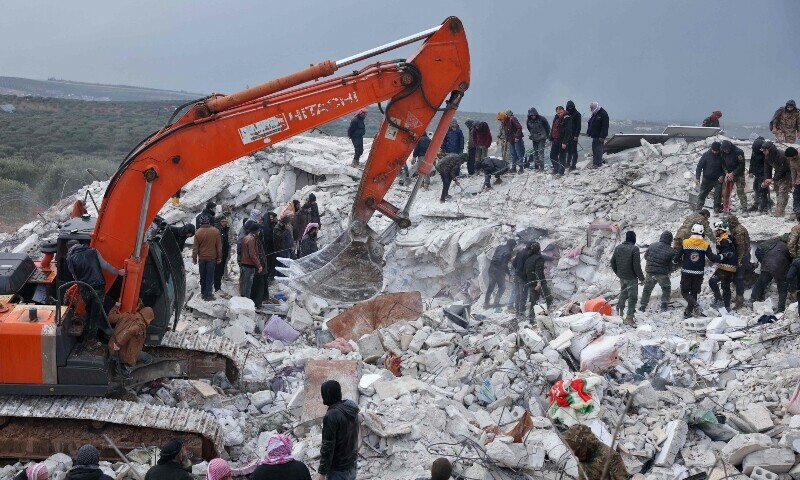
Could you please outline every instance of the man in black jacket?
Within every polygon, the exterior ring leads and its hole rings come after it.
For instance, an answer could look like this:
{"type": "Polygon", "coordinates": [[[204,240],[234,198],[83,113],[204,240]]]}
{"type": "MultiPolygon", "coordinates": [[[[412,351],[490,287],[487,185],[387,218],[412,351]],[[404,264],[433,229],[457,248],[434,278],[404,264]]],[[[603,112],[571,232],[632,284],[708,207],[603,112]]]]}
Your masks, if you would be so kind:
{"type": "MultiPolygon", "coordinates": [[[[275,276],[277,264],[274,243],[274,230],[278,223],[276,212],[269,211],[262,219],[263,225],[262,225],[264,237],[264,250],[266,255],[267,271],[268,280],[273,280],[275,276]]],[[[312,193],[309,197],[309,201],[311,201],[312,193]]]]}
{"type": "Polygon", "coordinates": [[[531,319],[535,318],[535,309],[540,297],[544,297],[548,312],[553,300],[545,275],[544,266],[545,265],[544,258],[541,254],[541,248],[539,242],[532,242],[530,246],[530,254],[527,258],[524,265],[524,273],[526,284],[531,296],[531,304],[529,312],[529,316],[531,319]]]}
{"type": "Polygon", "coordinates": [[[493,156],[486,156],[478,166],[479,168],[483,170],[485,178],[483,188],[487,190],[491,190],[492,186],[490,182],[492,176],[495,175],[495,184],[499,184],[503,183],[501,175],[508,172],[509,169],[508,162],[501,158],[493,156]]]}
{"type": "Polygon", "coordinates": [[[467,158],[468,154],[464,153],[458,154],[448,154],[439,161],[436,166],[436,169],[440,174],[442,182],[442,192],[439,201],[443,203],[452,197],[449,194],[449,189],[452,181],[456,180],[461,165],[467,158]]]}
{"type": "Polygon", "coordinates": [[[608,135],[609,123],[609,117],[606,111],[596,101],[591,103],[589,108],[592,113],[587,125],[587,135],[592,138],[592,167],[597,168],[603,165],[603,145],[608,135]]]}
{"type": "Polygon", "coordinates": [[[634,231],[627,231],[625,237],[625,242],[617,246],[614,251],[611,260],[611,267],[613,271],[618,277],[620,281],[620,292],[617,307],[618,313],[622,316],[625,312],[625,304],[627,300],[627,315],[623,318],[626,325],[634,326],[634,316],[638,295],[638,284],[644,282],[644,275],[641,268],[640,251],[636,244],[636,235],[634,231]]]}
{"type": "Polygon", "coordinates": [[[515,310],[517,315],[524,315],[529,291],[525,277],[525,263],[527,259],[531,254],[530,244],[528,245],[515,255],[512,261],[512,265],[514,277],[513,281],[516,283],[516,288],[517,294],[515,298],[515,310]]]}
{"type": "Polygon", "coordinates": [[[196,228],[199,228],[201,224],[200,221],[202,217],[208,219],[208,224],[213,224],[216,213],[216,203],[212,201],[208,201],[205,206],[205,209],[201,213],[196,216],[195,225],[196,228]]]}
{"type": "Polygon", "coordinates": [[[74,466],[66,472],[65,480],[112,480],[111,477],[103,473],[99,466],[100,456],[99,451],[92,445],[86,444],[79,449],[76,455],[74,466]]]}
{"type": "Polygon", "coordinates": [[[360,440],[358,418],[359,408],[353,400],[342,400],[341,386],[337,381],[329,380],[321,384],[321,394],[324,405],[329,407],[323,419],[322,434],[322,443],[320,453],[320,462],[318,470],[321,479],[332,480],[356,480],[357,460],[360,440]]]}
{"type": "Polygon", "coordinates": [[[571,171],[576,169],[578,154],[577,150],[578,140],[582,127],[582,115],[576,110],[574,102],[571,100],[567,102],[566,111],[571,121],[571,139],[568,145],[567,161],[567,165],[571,171]]]}
{"type": "Polygon", "coordinates": [[[352,167],[358,167],[360,158],[363,153],[364,148],[363,143],[363,138],[366,132],[365,125],[365,118],[367,114],[367,109],[361,109],[351,121],[348,130],[347,135],[352,141],[354,148],[354,155],[352,163],[352,167]]]}
{"type": "Polygon", "coordinates": [[[709,193],[714,190],[714,209],[715,213],[722,213],[722,182],[724,178],[724,171],[722,166],[721,149],[721,143],[715,141],[709,150],[704,153],[698,163],[696,170],[696,184],[700,186],[697,210],[701,210],[709,193]]]}
{"type": "Polygon", "coordinates": [[[664,312],[668,310],[668,306],[671,294],[671,287],[670,274],[673,269],[673,261],[675,252],[671,245],[673,238],[672,232],[665,231],[661,234],[659,241],[650,245],[644,255],[645,260],[647,261],[645,269],[646,275],[639,310],[645,313],[653,289],[657,282],[661,288],[661,311],[664,312]]]}
{"type": "Polygon", "coordinates": [[[788,288],[788,281],[787,279],[791,261],[787,244],[789,234],[785,234],[778,239],[771,242],[767,242],[763,244],[756,249],[756,256],[761,265],[761,271],[751,294],[751,301],[764,301],[766,289],[774,278],[776,282],[778,291],[778,305],[776,311],[781,313],[785,310],[788,288]]]}
{"type": "Polygon", "coordinates": [[[506,278],[509,273],[509,263],[511,260],[516,241],[510,238],[505,244],[496,249],[490,263],[488,271],[489,280],[484,300],[484,308],[489,308],[489,301],[493,291],[497,286],[497,292],[494,303],[494,308],[499,307],[502,296],[505,290],[505,286],[506,278]]]}
{"type": "Polygon", "coordinates": [[[216,266],[214,276],[214,292],[220,292],[221,288],[222,279],[227,269],[227,264],[230,257],[231,247],[231,232],[227,217],[222,215],[215,218],[214,227],[218,229],[220,233],[222,241],[222,261],[216,266]]]}
{"type": "Polygon", "coordinates": [[[558,160],[554,165],[555,169],[554,173],[562,176],[565,172],[566,168],[569,164],[569,150],[573,136],[573,123],[571,118],[566,110],[559,106],[557,109],[557,114],[560,118],[558,124],[557,130],[558,136],[557,140],[558,152],[558,160]]]}
{"type": "Polygon", "coordinates": [[[190,474],[191,462],[183,447],[183,442],[179,439],[173,439],[162,446],[157,464],[149,469],[145,476],[145,480],[192,480],[194,477],[190,474]]]}
{"type": "Polygon", "coordinates": [[[546,118],[538,113],[536,108],[531,107],[528,111],[528,115],[526,125],[529,132],[529,137],[532,141],[532,153],[534,166],[533,168],[540,171],[544,171],[545,161],[545,156],[544,152],[547,141],[550,135],[550,126],[546,118]]]}
{"type": "Polygon", "coordinates": [[[762,214],[767,212],[770,202],[769,193],[769,189],[762,186],[764,179],[764,153],[760,150],[765,140],[763,137],[759,136],[753,143],[750,164],[748,173],[753,179],[753,184],[752,186],[755,198],[754,204],[751,208],[751,211],[757,211],[762,214]]]}
{"type": "Polygon", "coordinates": [[[737,193],[742,209],[742,216],[747,217],[747,203],[745,191],[745,162],[744,152],[739,148],[735,146],[728,140],[723,140],[721,144],[722,158],[722,164],[725,175],[725,181],[727,185],[731,185],[730,189],[726,187],[725,192],[726,196],[724,204],[730,209],[730,190],[732,190],[732,185],[736,184],[737,193]]]}

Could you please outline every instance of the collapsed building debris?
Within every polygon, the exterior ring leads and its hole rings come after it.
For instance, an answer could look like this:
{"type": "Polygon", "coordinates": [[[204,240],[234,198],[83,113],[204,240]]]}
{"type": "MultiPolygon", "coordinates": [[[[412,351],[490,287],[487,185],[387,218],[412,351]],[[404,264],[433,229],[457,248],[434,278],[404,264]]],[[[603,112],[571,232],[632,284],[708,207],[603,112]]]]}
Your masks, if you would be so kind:
{"type": "MultiPolygon", "coordinates": [[[[146,405],[191,408],[206,411],[220,424],[225,452],[240,476],[253,471],[274,432],[287,432],[297,439],[294,456],[315,468],[321,451],[319,383],[335,377],[360,408],[363,439],[358,477],[390,480],[422,477],[435,457],[448,457],[464,478],[579,478],[584,467],[562,440],[564,426],[585,424],[604,445],[616,445],[628,474],[636,479],[731,478],[800,478],[800,357],[796,348],[800,325],[796,303],[777,315],[769,299],[733,312],[714,309],[706,285],[700,297],[705,317],[683,320],[675,291],[670,311],[647,310],[636,315],[637,328],[624,325],[604,301],[586,302],[601,297],[614,304],[619,284],[607,264],[621,231],[634,228],[642,246],[656,241],[663,230],[675,231],[690,211],[677,201],[649,195],[646,190],[670,198],[689,198],[696,161],[714,138],[692,143],[672,138],[664,144],[643,146],[605,157],[608,164],[589,175],[582,171],[560,178],[532,173],[513,177],[490,192],[473,194],[482,179],[463,178],[464,191],[455,201],[439,204],[436,192],[422,191],[411,213],[412,226],[387,247],[384,270],[386,295],[352,307],[327,303],[306,291],[298,292],[276,285],[270,292],[279,302],[261,309],[237,294],[238,265],[232,263],[219,300],[207,302],[200,300],[198,271],[186,255],[187,302],[176,330],[231,338],[245,357],[240,381],[232,383],[221,373],[211,381],[181,379],[148,384],[136,392],[135,401],[146,405]],[[492,249],[514,235],[541,243],[556,303],[549,311],[536,305],[536,320],[518,317],[502,308],[481,308],[492,249]],[[762,315],[775,315],[770,324],[758,322],[762,315]]],[[[179,206],[165,205],[161,215],[172,223],[189,222],[210,198],[233,208],[232,226],[239,227],[251,208],[279,210],[291,199],[316,194],[322,218],[321,245],[334,239],[345,224],[360,171],[351,167],[348,140],[299,136],[292,141],[239,160],[188,184],[179,206]]],[[[69,202],[63,202],[15,233],[0,236],[3,248],[32,252],[53,233],[69,202]]],[[[742,219],[755,245],[789,230],[784,219],[761,216],[742,219]]],[[[144,448],[128,455],[136,472],[143,473],[157,454],[144,448]]],[[[51,475],[69,468],[71,452],[55,453],[47,462],[51,475]]],[[[134,478],[127,464],[104,462],[100,467],[116,478],[134,478]]],[[[0,468],[0,479],[10,478],[26,461],[0,468]]],[[[388,196],[397,203],[409,190],[398,186],[388,196]]],[[[104,185],[97,182],[86,188],[100,199],[104,185]]],[[[379,216],[373,220],[377,231],[389,221],[379,216]]],[[[197,464],[194,472],[204,474],[205,464],[197,464]]]]}

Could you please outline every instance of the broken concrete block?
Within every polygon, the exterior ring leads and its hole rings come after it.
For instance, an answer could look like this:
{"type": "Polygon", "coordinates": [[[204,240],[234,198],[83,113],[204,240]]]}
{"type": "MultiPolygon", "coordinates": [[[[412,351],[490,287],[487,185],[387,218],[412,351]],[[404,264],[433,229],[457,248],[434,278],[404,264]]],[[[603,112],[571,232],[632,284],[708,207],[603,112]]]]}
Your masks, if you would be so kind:
{"type": "Polygon", "coordinates": [[[684,446],[688,432],[688,424],[682,420],[672,420],[667,424],[666,429],[667,438],[662,445],[660,450],[655,459],[655,465],[660,466],[671,466],[674,461],[677,454],[684,446]]]}
{"type": "Polygon", "coordinates": [[[249,316],[252,320],[256,318],[255,305],[251,299],[238,296],[234,296],[229,299],[228,304],[228,318],[231,320],[236,320],[239,315],[249,316]]]}
{"type": "Polygon", "coordinates": [[[639,407],[654,409],[658,407],[658,401],[659,397],[658,394],[652,385],[649,380],[643,380],[634,391],[636,395],[633,400],[633,405],[639,407]]]}
{"type": "Polygon", "coordinates": [[[555,350],[559,351],[563,351],[571,346],[571,340],[575,334],[570,330],[565,330],[561,335],[549,342],[549,347],[555,350]]]}
{"type": "Polygon", "coordinates": [[[275,393],[270,390],[263,390],[254,393],[250,395],[250,399],[252,404],[259,410],[268,404],[273,402],[275,398],[275,393]]]}
{"type": "Polygon", "coordinates": [[[407,292],[384,294],[365,302],[360,303],[341,313],[327,322],[327,326],[334,336],[356,341],[364,335],[371,333],[380,328],[386,327],[402,320],[414,321],[418,319],[423,311],[421,293],[417,292],[407,292]]]}
{"type": "Polygon", "coordinates": [[[457,335],[454,333],[447,333],[439,331],[434,331],[429,335],[425,341],[425,345],[429,348],[434,348],[451,345],[457,335]]]}
{"type": "Polygon", "coordinates": [[[539,469],[543,466],[544,460],[544,449],[535,447],[529,452],[525,445],[521,443],[508,443],[496,440],[486,445],[486,454],[494,461],[500,465],[509,468],[531,470],[539,469]]]}
{"type": "Polygon", "coordinates": [[[540,353],[545,348],[546,344],[542,337],[532,330],[528,328],[523,328],[519,334],[521,339],[526,346],[530,349],[532,353],[540,353]]]}
{"type": "Polygon", "coordinates": [[[428,350],[423,354],[421,356],[421,363],[425,365],[428,372],[434,372],[438,373],[448,367],[452,366],[452,360],[449,356],[447,347],[442,347],[428,350]]]}
{"type": "Polygon", "coordinates": [[[743,460],[742,469],[743,473],[750,475],[756,466],[774,473],[787,473],[795,465],[795,455],[793,451],[786,449],[771,448],[763,450],[757,451],[747,455],[743,460]]]}
{"type": "Polygon", "coordinates": [[[309,422],[322,419],[327,411],[327,406],[323,405],[320,392],[322,383],[329,380],[336,380],[341,384],[342,398],[352,400],[358,404],[358,384],[361,374],[360,361],[354,360],[315,360],[309,359],[305,366],[305,374],[304,391],[306,392],[302,411],[301,422],[309,422]]]}
{"type": "Polygon", "coordinates": [[[421,350],[424,345],[425,341],[431,332],[428,329],[424,328],[415,332],[409,345],[408,348],[411,352],[417,353],[421,350]]]}
{"type": "Polygon", "coordinates": [[[750,475],[750,480],[778,480],[778,475],[763,468],[759,467],[755,467],[750,475]]]}
{"type": "Polygon", "coordinates": [[[730,463],[734,465],[740,465],[746,456],[754,452],[766,449],[772,447],[771,439],[767,435],[759,433],[741,434],[737,435],[730,440],[720,452],[722,457],[730,463]]]}
{"type": "Polygon", "coordinates": [[[364,336],[357,342],[362,358],[365,363],[371,363],[377,360],[384,355],[385,351],[379,333],[373,333],[364,336]]]}
{"type": "Polygon", "coordinates": [[[753,404],[746,410],[739,412],[742,417],[752,425],[757,432],[762,432],[768,430],[774,426],[769,410],[763,404],[753,404]]]}
{"type": "Polygon", "coordinates": [[[296,303],[294,303],[289,314],[290,324],[295,330],[302,331],[313,326],[313,319],[307,310],[296,303]]]}

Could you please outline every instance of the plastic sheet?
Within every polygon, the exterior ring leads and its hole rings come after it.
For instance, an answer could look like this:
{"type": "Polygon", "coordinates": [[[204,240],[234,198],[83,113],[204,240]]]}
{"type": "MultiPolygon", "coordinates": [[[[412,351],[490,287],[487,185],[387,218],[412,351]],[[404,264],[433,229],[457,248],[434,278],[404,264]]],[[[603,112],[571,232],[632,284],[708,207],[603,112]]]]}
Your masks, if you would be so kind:
{"type": "Polygon", "coordinates": [[[262,335],[266,338],[273,341],[278,340],[285,344],[292,344],[301,334],[279,316],[274,315],[266,322],[262,335]]]}

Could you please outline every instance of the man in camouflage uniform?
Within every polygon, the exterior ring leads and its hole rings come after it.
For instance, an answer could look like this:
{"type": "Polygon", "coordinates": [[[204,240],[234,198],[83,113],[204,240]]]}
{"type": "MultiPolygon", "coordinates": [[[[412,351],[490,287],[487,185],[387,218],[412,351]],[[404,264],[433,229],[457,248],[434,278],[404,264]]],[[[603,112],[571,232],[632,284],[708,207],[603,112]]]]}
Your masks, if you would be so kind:
{"type": "Polygon", "coordinates": [[[789,161],[773,142],[769,141],[765,141],[760,149],[765,154],[764,171],[765,180],[762,186],[768,187],[773,185],[777,193],[776,207],[774,217],[783,217],[792,185],[791,168],[789,161]]]}
{"type": "Polygon", "coordinates": [[[629,477],[620,453],[613,451],[599,440],[586,425],[577,424],[568,428],[563,437],[564,442],[570,449],[578,460],[580,469],[579,478],[583,480],[601,480],[606,463],[609,463],[605,480],[624,480],[629,477]]]}
{"type": "Polygon", "coordinates": [[[735,246],[737,254],[737,268],[734,280],[736,292],[736,296],[734,300],[734,309],[738,309],[745,304],[743,295],[745,290],[744,277],[746,271],[751,269],[751,243],[748,230],[741,224],[735,215],[729,215],[727,219],[730,231],[730,235],[735,246]]]}
{"type": "Polygon", "coordinates": [[[798,224],[794,226],[791,230],[787,244],[790,255],[793,259],[800,257],[800,211],[796,215],[796,219],[798,224]]]}
{"type": "Polygon", "coordinates": [[[673,240],[673,247],[676,251],[681,247],[683,241],[691,236],[691,227],[695,224],[703,225],[706,238],[710,241],[714,241],[713,234],[709,223],[710,213],[708,209],[703,209],[698,212],[691,214],[684,222],[677,232],[673,240]]]}
{"type": "Polygon", "coordinates": [[[796,104],[794,100],[789,100],[784,107],[779,108],[775,113],[769,124],[770,129],[775,136],[777,142],[793,144],[798,137],[800,129],[800,111],[798,111],[796,104]]]}
{"type": "MultiPolygon", "coordinates": [[[[730,182],[736,185],[737,196],[740,202],[742,214],[745,218],[747,215],[747,201],[745,191],[745,165],[746,163],[744,153],[741,149],[734,146],[729,140],[725,140],[721,142],[722,160],[722,164],[725,175],[725,183],[730,182]]],[[[730,198],[728,197],[725,203],[730,209],[730,198]]]]}

